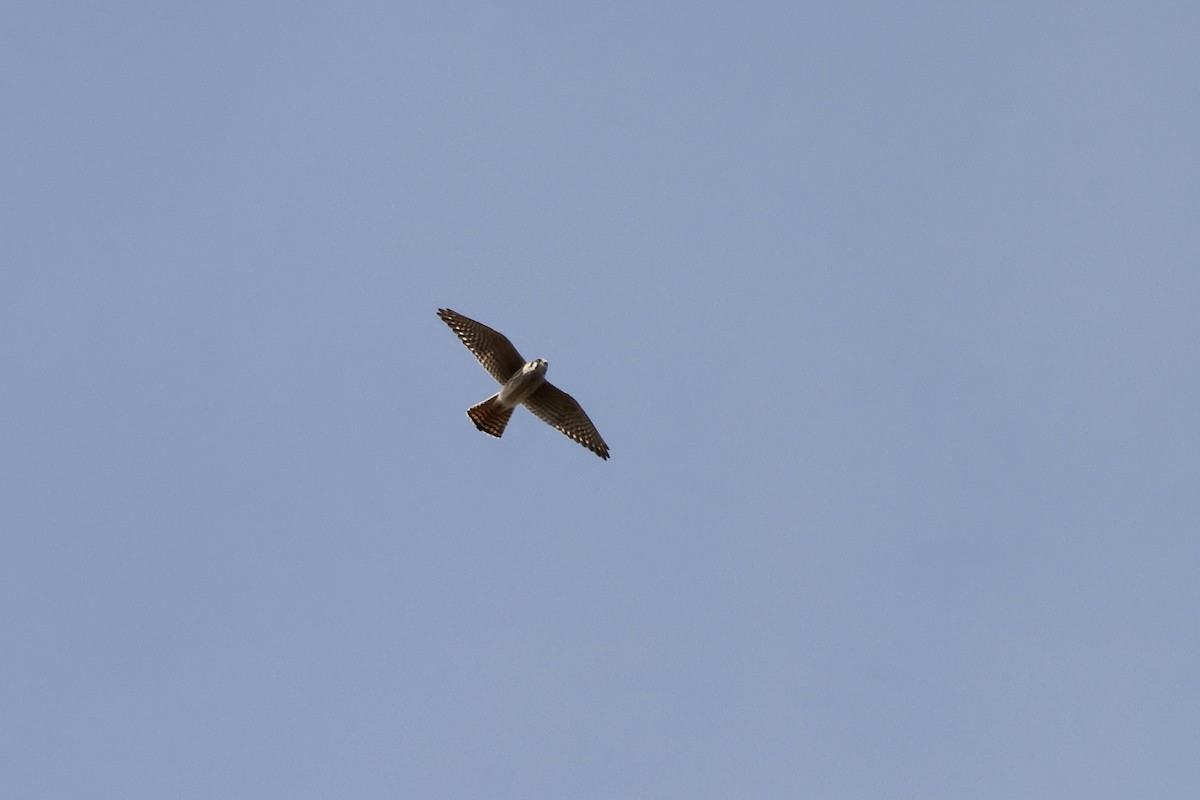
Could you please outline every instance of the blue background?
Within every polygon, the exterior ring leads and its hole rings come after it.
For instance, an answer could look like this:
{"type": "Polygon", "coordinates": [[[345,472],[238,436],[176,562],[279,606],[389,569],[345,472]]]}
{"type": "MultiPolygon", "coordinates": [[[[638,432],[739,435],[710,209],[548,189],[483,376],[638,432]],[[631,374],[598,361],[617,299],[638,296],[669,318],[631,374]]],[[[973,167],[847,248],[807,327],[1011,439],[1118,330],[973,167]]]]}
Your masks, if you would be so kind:
{"type": "Polygon", "coordinates": [[[0,642],[0,795],[16,798],[1188,798],[1200,796],[1200,256],[1200,8],[1191,3],[106,3],[9,2],[0,13],[0,642]],[[550,359],[549,379],[579,399],[613,449],[605,463],[520,409],[502,441],[479,434],[462,412],[497,387],[433,312],[446,305],[507,333],[525,357],[550,359]]]}

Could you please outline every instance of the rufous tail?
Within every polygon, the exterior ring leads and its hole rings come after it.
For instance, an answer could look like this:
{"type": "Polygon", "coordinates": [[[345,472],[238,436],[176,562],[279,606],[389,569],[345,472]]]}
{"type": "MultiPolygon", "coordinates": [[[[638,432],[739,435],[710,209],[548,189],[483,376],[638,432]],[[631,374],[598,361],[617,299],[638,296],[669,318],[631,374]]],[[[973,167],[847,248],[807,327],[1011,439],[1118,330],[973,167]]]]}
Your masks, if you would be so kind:
{"type": "Polygon", "coordinates": [[[501,437],[513,413],[513,407],[506,407],[499,402],[497,394],[468,409],[467,414],[479,430],[497,438],[501,437]]]}

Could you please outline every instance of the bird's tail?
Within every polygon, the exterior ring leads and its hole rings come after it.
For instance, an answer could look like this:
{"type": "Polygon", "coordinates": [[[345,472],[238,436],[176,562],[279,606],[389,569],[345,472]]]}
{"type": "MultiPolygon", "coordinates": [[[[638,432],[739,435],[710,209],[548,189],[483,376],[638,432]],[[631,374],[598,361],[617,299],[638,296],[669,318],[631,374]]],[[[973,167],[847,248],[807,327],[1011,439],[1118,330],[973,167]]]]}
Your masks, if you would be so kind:
{"type": "Polygon", "coordinates": [[[499,395],[497,394],[468,409],[467,414],[479,430],[497,438],[501,437],[512,415],[514,407],[502,405],[499,401],[499,395]]]}

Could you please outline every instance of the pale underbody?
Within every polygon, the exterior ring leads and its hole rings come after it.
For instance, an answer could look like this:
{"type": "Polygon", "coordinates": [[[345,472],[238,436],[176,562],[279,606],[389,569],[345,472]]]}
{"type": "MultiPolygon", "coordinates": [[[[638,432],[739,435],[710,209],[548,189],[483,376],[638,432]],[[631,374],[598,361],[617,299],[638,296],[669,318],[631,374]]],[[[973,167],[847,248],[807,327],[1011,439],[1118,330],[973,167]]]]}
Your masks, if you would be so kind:
{"type": "Polygon", "coordinates": [[[497,397],[497,402],[509,409],[522,403],[544,383],[548,362],[543,359],[537,359],[532,362],[527,363],[504,384],[497,397]]]}

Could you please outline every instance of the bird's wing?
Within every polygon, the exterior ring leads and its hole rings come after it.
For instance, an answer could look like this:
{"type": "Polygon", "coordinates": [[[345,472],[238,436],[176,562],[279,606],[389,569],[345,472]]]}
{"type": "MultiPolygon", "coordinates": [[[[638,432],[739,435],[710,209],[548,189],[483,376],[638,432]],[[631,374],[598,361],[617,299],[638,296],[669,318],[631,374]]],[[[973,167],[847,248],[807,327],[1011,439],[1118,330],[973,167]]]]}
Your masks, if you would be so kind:
{"type": "Polygon", "coordinates": [[[437,314],[449,326],[489,373],[499,382],[503,384],[525,365],[525,361],[507,338],[489,327],[449,309],[439,309],[437,314]]]}
{"type": "Polygon", "coordinates": [[[545,422],[606,460],[609,458],[609,449],[591,421],[578,403],[569,395],[548,382],[543,382],[524,403],[530,411],[545,422]]]}

